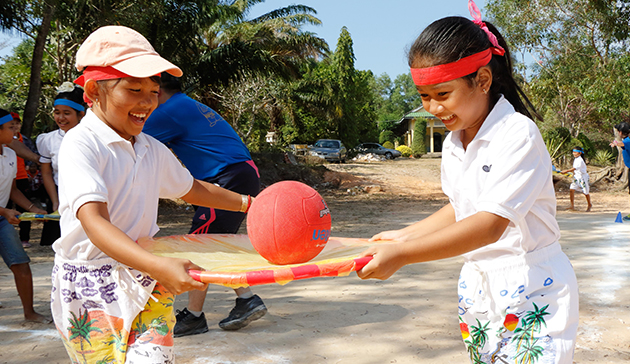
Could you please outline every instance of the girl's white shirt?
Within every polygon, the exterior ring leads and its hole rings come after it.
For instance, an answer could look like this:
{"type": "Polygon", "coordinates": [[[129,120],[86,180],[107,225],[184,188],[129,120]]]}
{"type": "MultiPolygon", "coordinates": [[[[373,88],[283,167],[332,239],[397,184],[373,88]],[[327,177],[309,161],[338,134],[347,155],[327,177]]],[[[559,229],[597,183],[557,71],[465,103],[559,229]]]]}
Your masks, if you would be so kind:
{"type": "Polygon", "coordinates": [[[444,193],[448,196],[455,211],[457,222],[478,212],[486,211],[508,219],[510,223],[501,238],[496,242],[462,255],[469,261],[482,261],[505,256],[523,255],[554,243],[560,238],[560,231],[555,217],[556,209],[556,200],[552,180],[551,160],[537,126],[531,119],[515,111],[512,105],[502,96],[488,116],[475,137],[465,151],[460,139],[460,131],[451,132],[445,140],[442,156],[442,186],[444,193]]]}
{"type": "Polygon", "coordinates": [[[66,133],[60,129],[38,135],[36,142],[37,149],[40,155],[39,163],[51,163],[54,181],[57,186],[59,185],[58,178],[58,157],[61,144],[66,133]]]}
{"type": "Polygon", "coordinates": [[[97,117],[92,111],[88,110],[81,123],[67,133],[59,152],[59,185],[61,237],[53,244],[54,251],[64,259],[87,261],[108,257],[91,243],[76,216],[78,209],[87,202],[102,202],[107,204],[111,223],[127,234],[135,242],[141,237],[152,237],[159,229],[157,225],[157,215],[159,198],[179,198],[189,192],[195,180],[190,173],[162,143],[143,133],[136,136],[134,145],[121,137],[97,117]]]}
{"type": "Polygon", "coordinates": [[[573,164],[573,168],[575,168],[574,175],[575,179],[584,179],[584,176],[588,176],[586,164],[581,156],[579,156],[574,159],[573,164]]]}

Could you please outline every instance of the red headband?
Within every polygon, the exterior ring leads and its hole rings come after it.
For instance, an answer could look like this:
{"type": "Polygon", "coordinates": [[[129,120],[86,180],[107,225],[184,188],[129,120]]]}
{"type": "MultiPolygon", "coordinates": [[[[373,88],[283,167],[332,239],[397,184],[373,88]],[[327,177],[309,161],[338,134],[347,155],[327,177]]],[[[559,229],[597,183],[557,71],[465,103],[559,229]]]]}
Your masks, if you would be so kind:
{"type": "Polygon", "coordinates": [[[436,84],[453,80],[473,73],[489,63],[493,54],[501,55],[505,54],[503,50],[492,47],[485,50],[450,63],[424,68],[411,68],[411,74],[415,84],[419,86],[436,84]]]}
{"type": "Polygon", "coordinates": [[[88,79],[92,79],[96,81],[122,78],[131,76],[124,73],[110,66],[103,67],[93,66],[88,66],[83,70],[83,74],[73,82],[83,87],[88,79]]]}

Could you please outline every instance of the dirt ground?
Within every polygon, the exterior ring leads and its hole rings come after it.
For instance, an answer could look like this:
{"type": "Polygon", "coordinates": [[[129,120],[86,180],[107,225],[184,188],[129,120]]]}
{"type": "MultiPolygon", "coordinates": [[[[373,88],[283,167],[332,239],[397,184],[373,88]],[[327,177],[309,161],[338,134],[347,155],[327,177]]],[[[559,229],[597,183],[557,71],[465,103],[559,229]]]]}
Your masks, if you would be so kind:
{"type": "MultiPolygon", "coordinates": [[[[462,261],[460,257],[446,260],[407,266],[386,281],[363,281],[354,276],[339,278],[321,278],[292,282],[285,286],[273,285],[254,287],[270,310],[265,317],[236,332],[224,332],[216,325],[232,308],[235,296],[232,290],[219,286],[211,286],[204,307],[210,330],[205,334],[175,339],[177,363],[248,364],[277,363],[374,363],[464,363],[468,361],[458,326],[456,284],[462,261]]],[[[562,245],[575,268],[580,288],[580,325],[574,363],[627,363],[630,359],[630,270],[626,267],[630,257],[630,223],[615,223],[617,212],[630,213],[630,199],[627,192],[597,185],[592,187],[593,212],[585,213],[586,204],[582,195],[576,198],[576,211],[564,211],[569,205],[568,182],[562,179],[557,185],[558,221],[562,230],[562,245]]],[[[318,187],[329,187],[320,191],[328,203],[333,221],[333,235],[341,237],[369,237],[380,231],[400,228],[427,216],[448,202],[441,191],[439,180],[439,159],[400,159],[393,161],[328,165],[318,187]]],[[[2,264],[0,270],[0,337],[0,363],[68,363],[68,357],[53,325],[24,323],[11,272],[2,264]]],[[[50,248],[35,245],[27,250],[32,259],[37,311],[49,314],[50,273],[53,255],[50,248]]],[[[187,232],[193,210],[185,205],[172,203],[161,208],[158,222],[162,229],[160,235],[182,234],[187,232]]],[[[182,310],[187,299],[184,295],[176,301],[175,307],[182,310]]],[[[38,239],[39,227],[34,226],[33,239],[38,239]]]]}

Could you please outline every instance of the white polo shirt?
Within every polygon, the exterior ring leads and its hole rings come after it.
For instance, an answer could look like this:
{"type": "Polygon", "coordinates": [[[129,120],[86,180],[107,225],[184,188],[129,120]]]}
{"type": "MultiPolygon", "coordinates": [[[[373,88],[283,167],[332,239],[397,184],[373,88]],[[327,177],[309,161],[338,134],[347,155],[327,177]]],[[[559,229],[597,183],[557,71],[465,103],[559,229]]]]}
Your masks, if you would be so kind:
{"type": "Polygon", "coordinates": [[[547,246],[557,241],[560,237],[559,227],[555,218],[556,208],[556,200],[552,180],[551,160],[539,131],[534,122],[525,116],[515,111],[513,106],[502,96],[486,119],[472,142],[464,150],[460,138],[461,131],[451,132],[445,140],[442,156],[442,185],[444,193],[448,196],[455,211],[457,222],[482,210],[508,219],[510,223],[501,238],[496,242],[463,255],[467,260],[481,261],[504,256],[521,255],[547,246]]]}
{"type": "Polygon", "coordinates": [[[0,207],[6,207],[10,197],[12,184],[17,175],[17,161],[15,152],[11,148],[7,148],[5,145],[1,145],[2,151],[2,155],[0,155],[0,207]]]}
{"type": "Polygon", "coordinates": [[[37,137],[36,142],[37,149],[40,155],[39,163],[51,163],[54,181],[57,186],[58,184],[58,158],[59,150],[65,134],[64,130],[58,129],[51,132],[41,134],[37,137]]]}
{"type": "Polygon", "coordinates": [[[143,237],[152,237],[159,229],[157,225],[158,198],[178,198],[189,192],[192,187],[194,178],[162,143],[143,133],[139,134],[134,145],[120,136],[97,117],[92,111],[88,110],[80,124],[69,131],[65,137],[59,153],[59,183],[61,236],[53,245],[54,251],[64,259],[91,260],[108,257],[89,241],[76,215],[79,208],[86,203],[95,201],[107,203],[111,223],[126,233],[133,240],[143,237]]]}
{"type": "Polygon", "coordinates": [[[580,156],[579,156],[573,160],[573,168],[575,168],[574,175],[576,179],[584,179],[585,176],[588,177],[587,168],[585,163],[582,157],[580,156]]]}

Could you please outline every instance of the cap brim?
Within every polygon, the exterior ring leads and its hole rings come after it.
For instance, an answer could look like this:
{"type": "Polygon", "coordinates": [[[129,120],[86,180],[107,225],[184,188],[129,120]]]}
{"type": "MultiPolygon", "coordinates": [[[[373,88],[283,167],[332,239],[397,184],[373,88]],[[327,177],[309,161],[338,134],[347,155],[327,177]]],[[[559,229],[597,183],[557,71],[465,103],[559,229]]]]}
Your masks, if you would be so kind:
{"type": "Polygon", "coordinates": [[[161,74],[162,72],[166,72],[176,77],[181,77],[183,73],[181,69],[158,55],[142,55],[119,62],[114,65],[110,65],[115,69],[133,77],[142,78],[150,77],[161,74]]]}

